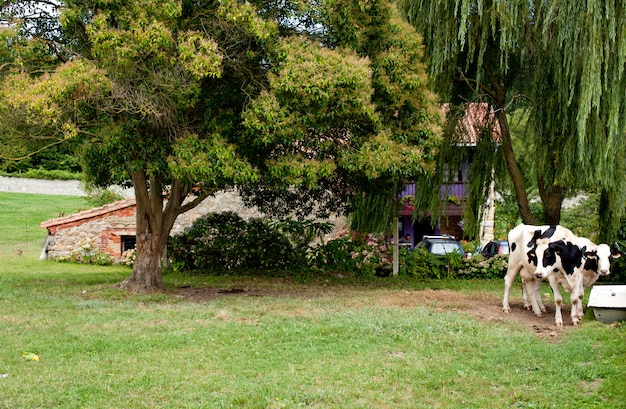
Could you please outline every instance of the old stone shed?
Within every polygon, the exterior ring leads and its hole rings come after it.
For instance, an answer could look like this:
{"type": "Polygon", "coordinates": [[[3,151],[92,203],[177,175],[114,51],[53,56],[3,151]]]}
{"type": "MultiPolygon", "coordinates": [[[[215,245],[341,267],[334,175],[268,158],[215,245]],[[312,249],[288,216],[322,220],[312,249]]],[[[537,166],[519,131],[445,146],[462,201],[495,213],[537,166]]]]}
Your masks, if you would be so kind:
{"type": "Polygon", "coordinates": [[[42,257],[51,259],[68,258],[74,254],[79,254],[95,250],[107,253],[115,259],[120,258],[124,251],[135,247],[135,198],[130,198],[118,202],[42,222],[41,227],[47,229],[48,235],[42,257]]]}

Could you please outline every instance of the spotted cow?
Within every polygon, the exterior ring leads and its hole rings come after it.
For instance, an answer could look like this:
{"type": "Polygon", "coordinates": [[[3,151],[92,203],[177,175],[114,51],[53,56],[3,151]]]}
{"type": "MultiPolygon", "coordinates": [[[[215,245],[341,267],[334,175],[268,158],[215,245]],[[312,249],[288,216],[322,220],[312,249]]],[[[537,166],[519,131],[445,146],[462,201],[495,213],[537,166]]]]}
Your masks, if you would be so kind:
{"type": "MultiPolygon", "coordinates": [[[[582,272],[582,288],[577,295],[579,302],[572,301],[572,315],[576,313],[578,320],[582,319],[584,312],[582,300],[584,296],[584,290],[592,286],[600,276],[605,276],[610,274],[610,263],[612,259],[621,257],[622,253],[618,246],[612,248],[605,244],[601,244],[597,245],[587,238],[579,237],[576,240],[578,247],[584,252],[584,256],[582,272]]],[[[555,305],[555,322],[558,327],[563,325],[561,310],[562,298],[559,287],[562,286],[565,291],[572,293],[572,285],[575,285],[578,278],[571,274],[567,274],[558,269],[547,277],[554,295],[555,305]]],[[[540,309],[546,310],[541,301],[540,286],[540,282],[536,281],[533,288],[527,288],[525,284],[522,286],[525,305],[528,305],[527,296],[527,291],[533,291],[538,302],[540,309]]]]}
{"type": "MultiPolygon", "coordinates": [[[[550,243],[555,243],[560,241],[564,244],[570,242],[575,239],[575,235],[568,229],[562,226],[554,225],[537,226],[521,224],[517,226],[509,232],[508,237],[510,250],[505,285],[502,307],[504,312],[510,312],[509,293],[517,275],[521,276],[522,284],[534,289],[540,285],[540,280],[548,277],[553,271],[556,263],[562,264],[561,258],[554,257],[556,247],[550,247],[550,243]]],[[[538,316],[542,316],[542,312],[545,312],[545,307],[541,306],[535,295],[536,291],[528,291],[528,298],[533,311],[538,316]]],[[[563,267],[560,265],[555,268],[563,267]]],[[[529,307],[526,303],[525,307],[529,307]]]]}

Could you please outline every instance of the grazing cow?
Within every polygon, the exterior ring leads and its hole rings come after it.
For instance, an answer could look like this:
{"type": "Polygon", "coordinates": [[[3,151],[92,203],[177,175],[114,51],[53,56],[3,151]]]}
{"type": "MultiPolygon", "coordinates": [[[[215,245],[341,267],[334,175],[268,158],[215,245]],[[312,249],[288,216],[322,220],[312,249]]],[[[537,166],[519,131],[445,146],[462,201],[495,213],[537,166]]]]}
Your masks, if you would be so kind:
{"type": "MultiPolygon", "coordinates": [[[[579,320],[583,317],[584,313],[583,304],[584,290],[594,284],[600,276],[605,276],[610,274],[610,258],[620,258],[622,253],[617,246],[612,249],[607,245],[603,244],[597,245],[586,238],[578,237],[576,241],[579,248],[584,249],[584,261],[582,273],[582,289],[578,295],[580,302],[572,303],[572,310],[574,310],[579,320]]],[[[562,298],[559,288],[560,284],[566,291],[572,293],[572,285],[574,278],[570,275],[565,274],[561,271],[557,270],[547,277],[554,295],[555,305],[555,322],[558,327],[563,325],[561,312],[562,298]]],[[[527,291],[534,291],[540,308],[544,309],[541,299],[540,290],[540,282],[536,282],[534,289],[528,288],[524,285],[522,286],[525,303],[527,305],[527,291]]]]}
{"type": "MultiPolygon", "coordinates": [[[[508,237],[510,249],[507,273],[505,279],[505,286],[503,302],[503,312],[510,312],[509,293],[517,275],[520,274],[523,285],[529,285],[534,289],[537,281],[547,277],[554,269],[554,264],[561,263],[561,259],[552,257],[553,252],[550,251],[550,244],[559,241],[569,241],[575,238],[574,233],[562,226],[536,226],[520,224],[509,232],[508,237]]],[[[540,317],[546,308],[539,305],[534,291],[529,291],[529,296],[533,312],[540,317]]]]}

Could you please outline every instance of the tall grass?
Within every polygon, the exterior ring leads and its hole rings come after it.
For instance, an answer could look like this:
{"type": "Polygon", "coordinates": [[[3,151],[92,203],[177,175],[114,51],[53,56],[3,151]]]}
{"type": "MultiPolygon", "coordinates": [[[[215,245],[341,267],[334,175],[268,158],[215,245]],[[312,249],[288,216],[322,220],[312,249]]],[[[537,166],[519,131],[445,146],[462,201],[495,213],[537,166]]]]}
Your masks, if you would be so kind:
{"type": "MultiPolygon", "coordinates": [[[[227,277],[192,277],[171,273],[164,277],[169,292],[150,296],[130,296],[115,285],[131,272],[126,266],[104,267],[43,262],[30,257],[11,255],[0,262],[0,408],[446,408],[626,408],[626,331],[623,325],[610,326],[586,319],[580,327],[567,329],[556,340],[537,337],[532,328],[514,322],[477,320],[462,312],[390,302],[395,297],[420,297],[423,283],[408,280],[360,282],[340,285],[324,280],[299,283],[287,280],[227,277]],[[272,296],[225,296],[198,304],[181,297],[176,289],[182,287],[260,288],[281,290],[272,296]],[[23,358],[24,351],[39,355],[39,362],[23,358]]],[[[502,283],[440,280],[427,285],[442,289],[453,283],[458,294],[476,294],[476,302],[498,302],[502,283]]]]}

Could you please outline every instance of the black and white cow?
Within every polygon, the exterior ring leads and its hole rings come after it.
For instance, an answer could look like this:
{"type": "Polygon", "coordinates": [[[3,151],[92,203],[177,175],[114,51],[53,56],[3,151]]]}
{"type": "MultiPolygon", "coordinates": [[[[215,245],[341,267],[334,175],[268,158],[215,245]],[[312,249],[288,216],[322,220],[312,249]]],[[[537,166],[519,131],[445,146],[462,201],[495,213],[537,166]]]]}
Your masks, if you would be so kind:
{"type": "MultiPolygon", "coordinates": [[[[583,318],[584,312],[582,299],[584,295],[584,290],[592,286],[600,276],[605,276],[610,274],[610,262],[612,258],[617,258],[621,257],[622,253],[617,247],[611,248],[605,244],[601,244],[597,245],[587,238],[581,237],[577,237],[576,241],[578,246],[584,253],[584,263],[582,267],[582,289],[577,296],[579,301],[575,303],[572,300],[572,308],[575,312],[579,320],[583,318]]],[[[555,305],[555,322],[558,327],[563,325],[561,310],[562,298],[559,287],[562,286],[565,291],[572,293],[572,285],[576,285],[578,277],[571,274],[564,274],[561,270],[557,269],[547,277],[554,295],[555,305]]],[[[527,288],[525,284],[522,286],[525,305],[528,305],[527,296],[527,291],[534,291],[535,297],[541,310],[546,310],[541,301],[540,286],[540,282],[535,282],[533,288],[527,288]]]]}
{"type": "MultiPolygon", "coordinates": [[[[571,311],[571,317],[573,325],[577,325],[582,315],[582,304],[584,293],[584,267],[588,260],[596,256],[591,252],[587,252],[586,246],[579,243],[579,238],[570,238],[566,240],[560,240],[550,243],[544,253],[544,262],[545,266],[542,270],[539,266],[536,271],[540,271],[542,276],[549,281],[555,297],[555,322],[558,327],[563,325],[561,310],[562,299],[559,289],[559,283],[570,293],[571,311]]],[[[526,288],[527,296],[538,304],[540,309],[545,310],[541,301],[540,289],[541,281],[522,283],[526,288]]]]}
{"type": "MultiPolygon", "coordinates": [[[[537,316],[541,316],[545,309],[536,296],[536,288],[540,287],[541,280],[548,277],[556,267],[558,269],[563,267],[563,260],[552,256],[556,254],[556,247],[550,245],[558,242],[574,244],[575,236],[570,230],[562,226],[537,226],[520,224],[509,232],[508,237],[510,250],[507,273],[505,277],[505,286],[502,306],[504,312],[510,312],[509,293],[517,275],[520,274],[524,286],[528,286],[534,290],[527,293],[533,311],[537,316]]],[[[566,264],[570,262],[569,257],[564,263],[566,264]]]]}

